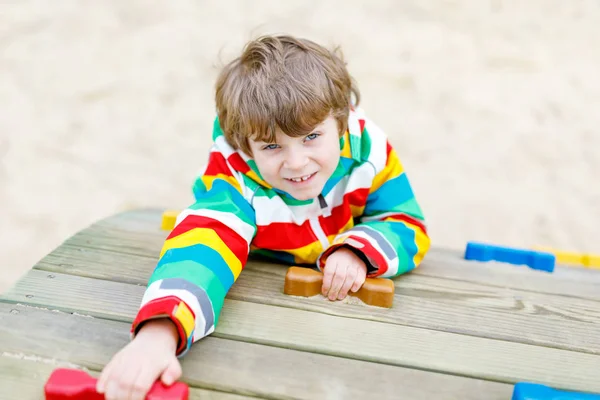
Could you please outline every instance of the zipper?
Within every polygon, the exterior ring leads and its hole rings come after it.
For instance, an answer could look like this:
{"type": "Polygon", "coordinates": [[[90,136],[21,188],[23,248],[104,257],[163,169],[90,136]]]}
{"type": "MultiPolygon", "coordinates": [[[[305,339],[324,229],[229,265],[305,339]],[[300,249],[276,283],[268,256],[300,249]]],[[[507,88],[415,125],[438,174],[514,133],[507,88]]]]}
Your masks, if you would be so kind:
{"type": "MultiPolygon", "coordinates": [[[[310,218],[310,225],[313,231],[320,242],[323,248],[323,249],[327,249],[330,243],[321,225],[317,216],[316,218],[310,218]]],[[[332,214],[331,213],[327,206],[327,204],[323,196],[319,193],[318,200],[320,209],[322,214],[326,217],[332,214]]]]}

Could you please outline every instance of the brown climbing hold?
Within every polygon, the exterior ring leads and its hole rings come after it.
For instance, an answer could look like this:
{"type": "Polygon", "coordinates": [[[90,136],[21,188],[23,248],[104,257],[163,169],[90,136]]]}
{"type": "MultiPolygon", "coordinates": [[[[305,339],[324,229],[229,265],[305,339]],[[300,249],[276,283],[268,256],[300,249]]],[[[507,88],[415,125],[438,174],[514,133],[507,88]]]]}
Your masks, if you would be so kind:
{"type": "MultiPolygon", "coordinates": [[[[321,293],[323,273],[309,268],[299,267],[290,267],[286,274],[284,286],[284,294],[306,297],[310,297],[321,293]]],[[[365,303],[369,305],[388,308],[392,307],[395,288],[393,283],[390,279],[380,278],[367,278],[361,288],[355,293],[351,292],[347,293],[352,296],[357,297],[365,303]]]]}

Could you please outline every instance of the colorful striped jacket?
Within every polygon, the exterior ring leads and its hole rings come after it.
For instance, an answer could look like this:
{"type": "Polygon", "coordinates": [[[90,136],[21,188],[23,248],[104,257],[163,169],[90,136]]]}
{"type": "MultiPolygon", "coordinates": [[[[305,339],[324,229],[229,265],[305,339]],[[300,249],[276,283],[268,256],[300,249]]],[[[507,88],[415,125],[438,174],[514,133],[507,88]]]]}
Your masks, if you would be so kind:
{"type": "Polygon", "coordinates": [[[170,317],[177,327],[180,337],[177,354],[182,357],[193,343],[214,331],[227,293],[244,268],[249,254],[261,255],[286,264],[312,264],[323,270],[328,254],[344,244],[358,250],[367,258],[370,277],[393,277],[407,272],[418,266],[430,245],[422,212],[398,157],[384,133],[358,109],[350,112],[347,131],[340,139],[340,163],[317,199],[300,201],[270,186],[262,179],[253,159],[227,145],[217,119],[214,124],[213,141],[208,162],[194,184],[195,203],[178,215],[175,227],[166,239],[131,330],[133,337],[144,321],[159,317],[170,317]]]}

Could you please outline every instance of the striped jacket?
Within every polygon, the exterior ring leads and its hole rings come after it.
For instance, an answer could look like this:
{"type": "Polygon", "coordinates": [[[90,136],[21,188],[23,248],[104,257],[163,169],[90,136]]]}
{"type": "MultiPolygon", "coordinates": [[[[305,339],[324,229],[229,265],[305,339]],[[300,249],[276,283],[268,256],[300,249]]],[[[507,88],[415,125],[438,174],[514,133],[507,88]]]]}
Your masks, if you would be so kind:
{"type": "Polygon", "coordinates": [[[180,339],[177,352],[178,356],[184,355],[194,342],[214,332],[227,293],[242,271],[250,254],[262,255],[284,264],[312,264],[323,270],[328,254],[344,244],[358,250],[367,258],[369,277],[393,277],[407,272],[418,266],[430,245],[422,212],[398,157],[384,133],[358,109],[350,112],[347,131],[340,139],[340,162],[317,199],[301,201],[273,188],[262,179],[254,161],[242,152],[235,150],[227,144],[217,119],[214,124],[213,141],[208,162],[194,184],[195,203],[179,214],[174,228],[165,241],[131,330],[133,337],[144,320],[168,316],[178,328],[180,339]]]}

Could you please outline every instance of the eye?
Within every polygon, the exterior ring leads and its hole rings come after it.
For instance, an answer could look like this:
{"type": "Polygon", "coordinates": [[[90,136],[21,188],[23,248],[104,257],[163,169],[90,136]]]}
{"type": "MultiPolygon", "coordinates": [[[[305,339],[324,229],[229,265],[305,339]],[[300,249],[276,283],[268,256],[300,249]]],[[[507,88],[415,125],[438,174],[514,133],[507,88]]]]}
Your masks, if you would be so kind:
{"type": "Polygon", "coordinates": [[[269,144],[267,145],[262,147],[262,150],[273,150],[277,148],[279,146],[276,144],[269,144]]]}
{"type": "Polygon", "coordinates": [[[321,135],[317,133],[310,133],[312,134],[307,135],[305,139],[307,140],[305,141],[311,141],[315,139],[321,135]]]}

